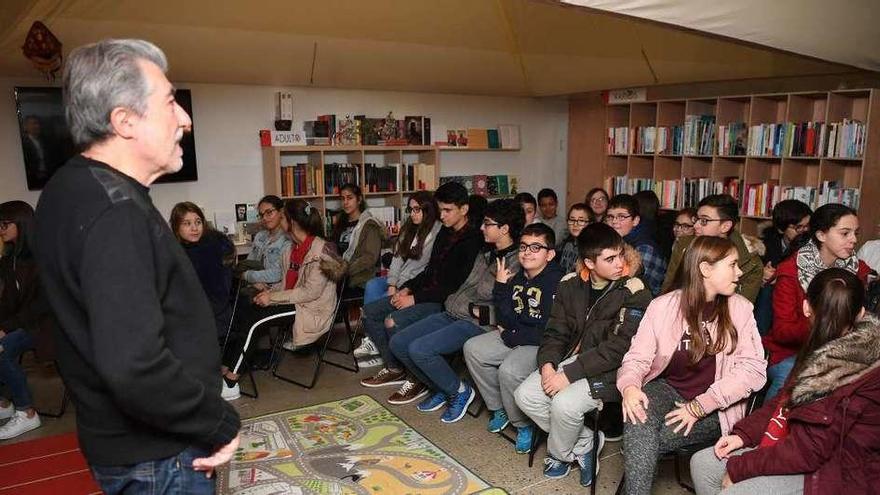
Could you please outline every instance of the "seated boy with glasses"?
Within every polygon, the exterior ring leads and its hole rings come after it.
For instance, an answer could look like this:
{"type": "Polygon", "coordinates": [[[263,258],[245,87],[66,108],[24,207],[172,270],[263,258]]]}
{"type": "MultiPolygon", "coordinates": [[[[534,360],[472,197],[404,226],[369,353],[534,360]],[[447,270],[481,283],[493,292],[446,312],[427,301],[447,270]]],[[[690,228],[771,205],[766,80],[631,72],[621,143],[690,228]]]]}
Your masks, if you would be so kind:
{"type": "Polygon", "coordinates": [[[516,429],[516,453],[528,453],[531,449],[535,426],[516,405],[514,392],[523,380],[537,368],[536,357],[544,328],[549,318],[555,292],[564,272],[558,264],[551,262],[555,256],[555,233],[547,224],[537,223],[524,227],[519,244],[520,271],[512,273],[499,258],[493,292],[493,300],[498,323],[491,331],[471,338],[464,345],[465,361],[476,386],[492,416],[487,429],[493,433],[499,433],[511,423],[516,429]]]}
{"type": "Polygon", "coordinates": [[[469,275],[462,285],[444,301],[444,311],[430,316],[399,330],[390,340],[390,348],[395,358],[404,365],[414,378],[410,381],[411,389],[405,390],[406,384],[400,390],[409,397],[432,393],[417,406],[423,413],[447,407],[440,420],[446,424],[460,421],[475,396],[473,388],[459,378],[445,358],[460,351],[468,339],[491,330],[491,317],[478,306],[491,306],[498,267],[501,263],[512,272],[519,271],[518,242],[525,219],[523,209],[517,201],[503,198],[488,204],[481,228],[485,242],[491,244],[492,248],[477,255],[469,275]]]}
{"type": "MultiPolygon", "coordinates": [[[[763,283],[764,267],[760,256],[764,253],[764,244],[755,237],[742,235],[736,228],[739,221],[739,208],[735,198],[726,194],[717,194],[705,197],[699,202],[694,230],[696,236],[714,236],[727,238],[733,242],[738,252],[738,265],[743,273],[739,279],[738,293],[754,304],[763,283]]],[[[680,264],[685,252],[693,240],[695,236],[684,236],[676,240],[661,289],[663,293],[677,288],[680,264]]]]}
{"type": "Polygon", "coordinates": [[[584,425],[584,415],[600,406],[603,402],[621,402],[615,385],[617,371],[652,297],[642,280],[628,275],[638,271],[638,257],[627,258],[625,240],[607,224],[590,224],[578,236],[579,251],[585,270],[567,275],[559,284],[549,320],[543,333],[536,363],[539,367],[516,389],[515,398],[518,407],[549,435],[547,445],[548,455],[545,461],[544,475],[552,479],[567,476],[574,461],[581,467],[581,485],[590,486],[597,467],[592,465],[591,454],[594,448],[601,451],[606,436],[601,432],[599,445],[593,446],[593,432],[584,425]]]}
{"type": "Polygon", "coordinates": [[[651,291],[652,295],[658,295],[666,273],[666,260],[651,233],[640,224],[640,210],[638,201],[632,196],[627,194],[621,194],[613,197],[609,203],[604,222],[609,225],[631,246],[639,253],[643,270],[641,276],[651,291]]]}

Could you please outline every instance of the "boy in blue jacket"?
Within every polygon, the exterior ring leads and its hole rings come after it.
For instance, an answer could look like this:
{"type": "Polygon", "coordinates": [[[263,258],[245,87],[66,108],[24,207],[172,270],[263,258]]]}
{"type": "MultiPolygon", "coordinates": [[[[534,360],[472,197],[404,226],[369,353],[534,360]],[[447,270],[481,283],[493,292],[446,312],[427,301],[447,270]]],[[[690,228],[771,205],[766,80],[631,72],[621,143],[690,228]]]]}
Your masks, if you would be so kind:
{"type": "Polygon", "coordinates": [[[555,257],[555,233],[546,224],[536,223],[524,228],[520,239],[518,259],[522,268],[515,274],[511,274],[500,259],[493,291],[493,299],[498,324],[496,330],[468,339],[463,350],[466,363],[472,377],[492,415],[488,425],[489,432],[498,433],[511,424],[517,429],[516,449],[517,453],[527,453],[531,448],[535,426],[516,404],[513,391],[537,368],[536,357],[544,328],[549,318],[557,285],[565,274],[558,264],[549,262],[555,257]]]}

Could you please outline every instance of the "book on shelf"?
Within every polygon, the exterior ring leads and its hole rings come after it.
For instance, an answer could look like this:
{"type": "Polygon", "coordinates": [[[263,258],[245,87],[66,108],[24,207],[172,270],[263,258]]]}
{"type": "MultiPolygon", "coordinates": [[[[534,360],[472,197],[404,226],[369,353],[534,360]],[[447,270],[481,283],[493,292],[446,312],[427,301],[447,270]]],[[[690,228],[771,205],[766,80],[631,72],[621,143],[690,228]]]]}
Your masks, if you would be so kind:
{"type": "Polygon", "coordinates": [[[631,129],[631,135],[630,140],[633,144],[632,153],[641,154],[651,154],[655,153],[657,128],[653,126],[648,126],[646,127],[638,127],[634,129],[631,129]]]}
{"type": "Polygon", "coordinates": [[[323,137],[328,137],[330,143],[335,142],[337,127],[337,122],[335,114],[328,114],[326,115],[320,115],[316,118],[320,122],[324,122],[326,125],[326,135],[323,137]]]}
{"type": "Polygon", "coordinates": [[[780,199],[782,190],[778,184],[764,182],[766,183],[754,183],[746,185],[743,196],[742,209],[743,214],[749,216],[768,217],[772,214],[772,209],[780,199]]]}
{"type": "Polygon", "coordinates": [[[715,115],[686,115],[684,129],[684,154],[689,155],[701,155],[705,156],[713,154],[715,142],[715,115]]]}
{"type": "Polygon", "coordinates": [[[406,164],[401,166],[401,183],[406,191],[433,190],[436,188],[435,179],[435,166],[430,164],[418,163],[406,164]]]}
{"type": "Polygon", "coordinates": [[[606,152],[610,155],[620,155],[627,154],[630,148],[629,143],[630,134],[628,127],[611,127],[607,129],[606,152]]]}
{"type": "Polygon", "coordinates": [[[364,167],[366,192],[394,192],[398,190],[398,181],[400,164],[394,164],[378,165],[367,162],[364,167]]]}
{"type": "Polygon", "coordinates": [[[521,149],[520,126],[515,124],[500,124],[498,127],[498,131],[501,149],[521,149]]]}
{"type": "Polygon", "coordinates": [[[843,204],[858,211],[860,200],[860,188],[848,188],[844,187],[837,181],[823,181],[819,188],[818,199],[818,206],[830,203],[838,203],[843,204]]]}
{"type": "Polygon", "coordinates": [[[827,135],[825,122],[807,122],[795,123],[791,122],[786,125],[785,138],[785,155],[791,157],[816,157],[821,156],[820,152],[823,147],[823,140],[827,135]]]}
{"type": "Polygon", "coordinates": [[[864,122],[856,120],[844,119],[840,122],[829,123],[827,146],[824,148],[825,152],[825,156],[832,158],[844,158],[856,159],[864,157],[864,152],[866,137],[865,133],[866,129],[864,122]]]}
{"type": "Polygon", "coordinates": [[[281,167],[281,193],[282,197],[302,196],[314,196],[319,194],[319,186],[322,181],[323,173],[319,165],[307,164],[297,164],[292,166],[285,166],[281,167]]]}
{"type": "Polygon", "coordinates": [[[606,190],[611,192],[613,196],[619,194],[629,194],[631,195],[643,190],[654,190],[655,179],[647,178],[630,178],[625,175],[610,177],[606,183],[606,190]]]}
{"type": "Polygon", "coordinates": [[[677,179],[671,179],[667,180],[659,180],[654,183],[654,191],[660,202],[660,207],[666,209],[679,209],[680,205],[681,181],[677,179]]]}
{"type": "Polygon", "coordinates": [[[746,154],[747,132],[746,124],[742,122],[733,122],[725,125],[718,125],[718,153],[723,156],[738,156],[746,154]]]}
{"type": "Polygon", "coordinates": [[[506,175],[473,175],[463,176],[457,175],[455,176],[444,176],[440,178],[440,185],[451,182],[458,183],[466,188],[468,193],[486,197],[505,196],[512,194],[511,183],[515,182],[515,177],[506,175]]]}
{"type": "Polygon", "coordinates": [[[488,133],[486,128],[468,128],[467,131],[468,143],[468,147],[479,149],[485,149],[489,148],[488,141],[488,133]]]}
{"type": "Polygon", "coordinates": [[[431,119],[423,116],[406,116],[402,123],[404,130],[401,136],[405,136],[408,145],[431,145],[431,119]]]}
{"type": "Polygon", "coordinates": [[[740,196],[740,181],[739,177],[733,176],[731,177],[726,177],[720,180],[704,177],[686,178],[682,187],[682,194],[681,207],[697,207],[700,201],[707,196],[715,194],[727,194],[738,199],[740,196]]]}
{"type": "Polygon", "coordinates": [[[386,232],[389,237],[398,233],[403,216],[401,209],[393,206],[379,206],[377,207],[370,207],[370,211],[373,217],[385,228],[386,232]]]}
{"type": "Polygon", "coordinates": [[[339,194],[341,186],[348,183],[360,184],[360,168],[359,164],[343,163],[329,163],[324,165],[324,195],[331,195],[339,194]]]}
{"type": "Polygon", "coordinates": [[[684,130],[683,126],[673,126],[669,127],[658,127],[656,141],[657,153],[663,155],[681,155],[683,151],[683,138],[684,130]]]}
{"type": "MultiPolygon", "coordinates": [[[[803,202],[813,209],[818,208],[819,196],[817,187],[805,186],[784,186],[779,189],[781,189],[778,200],[780,201],[793,199],[803,202]]],[[[775,201],[773,205],[775,207],[775,201]]]]}

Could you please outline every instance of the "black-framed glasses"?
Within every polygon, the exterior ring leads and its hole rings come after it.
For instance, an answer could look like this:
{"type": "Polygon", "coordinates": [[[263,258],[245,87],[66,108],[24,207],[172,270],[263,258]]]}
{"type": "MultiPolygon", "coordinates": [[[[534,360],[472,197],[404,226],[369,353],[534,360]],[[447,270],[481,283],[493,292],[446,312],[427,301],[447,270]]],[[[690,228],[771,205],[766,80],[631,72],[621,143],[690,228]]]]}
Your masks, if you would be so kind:
{"type": "Polygon", "coordinates": [[[551,249],[547,246],[535,243],[527,244],[521,243],[519,246],[519,251],[524,253],[527,249],[531,253],[536,254],[543,250],[547,250],[551,249]]]}
{"type": "Polygon", "coordinates": [[[616,221],[621,222],[633,217],[633,215],[620,214],[618,215],[606,215],[605,220],[606,218],[606,222],[610,223],[616,221]]]}
{"type": "Polygon", "coordinates": [[[0,230],[6,230],[6,229],[15,222],[11,221],[2,220],[1,222],[0,220],[0,230]]]}
{"type": "Polygon", "coordinates": [[[415,207],[411,207],[407,206],[405,209],[406,214],[409,215],[415,213],[417,214],[422,212],[423,211],[422,207],[417,206],[415,207]]]}
{"type": "Polygon", "coordinates": [[[500,225],[499,223],[490,221],[488,220],[484,220],[482,223],[483,227],[487,227],[486,228],[495,226],[496,227],[500,225]]]}
{"type": "Polygon", "coordinates": [[[258,213],[258,217],[262,219],[263,218],[270,216],[275,213],[278,210],[274,208],[267,208],[267,209],[263,211],[258,213]]]}
{"type": "Polygon", "coordinates": [[[674,229],[685,229],[685,230],[694,228],[694,224],[685,222],[676,222],[672,225],[674,229]]]}
{"type": "Polygon", "coordinates": [[[796,233],[801,234],[809,231],[810,227],[809,224],[804,225],[800,224],[791,224],[787,227],[795,231],[796,233]]]}
{"type": "Polygon", "coordinates": [[[567,224],[572,225],[584,226],[588,224],[590,220],[586,219],[580,219],[568,218],[567,220],[567,224]]]}
{"type": "Polygon", "coordinates": [[[705,217],[701,217],[697,218],[696,223],[698,223],[702,226],[707,226],[709,223],[714,222],[721,222],[725,220],[723,219],[716,219],[705,217]]]}

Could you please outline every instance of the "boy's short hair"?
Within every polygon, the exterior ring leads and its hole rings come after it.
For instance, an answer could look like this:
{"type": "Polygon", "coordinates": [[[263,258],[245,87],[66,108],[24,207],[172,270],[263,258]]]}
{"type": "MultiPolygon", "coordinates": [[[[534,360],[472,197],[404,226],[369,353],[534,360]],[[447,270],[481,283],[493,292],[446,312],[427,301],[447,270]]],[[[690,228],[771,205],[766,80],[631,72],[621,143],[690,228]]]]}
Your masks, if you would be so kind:
{"type": "Polygon", "coordinates": [[[736,200],[731,196],[727,194],[716,194],[707,196],[699,202],[698,207],[708,206],[715,208],[721,220],[730,220],[735,226],[739,221],[739,207],[736,200]]]}
{"type": "Polygon", "coordinates": [[[542,237],[549,249],[555,249],[556,240],[555,231],[544,223],[535,223],[522,228],[521,237],[527,236],[542,237]]]}
{"type": "Polygon", "coordinates": [[[808,205],[798,200],[792,199],[781,201],[774,206],[772,212],[772,216],[773,226],[780,231],[785,231],[790,225],[796,225],[804,218],[812,215],[812,211],[808,205]]]}
{"type": "Polygon", "coordinates": [[[640,217],[640,208],[638,200],[634,196],[627,194],[618,194],[610,199],[607,209],[609,210],[614,208],[625,209],[630,216],[635,217],[640,217]]]}
{"type": "Polygon", "coordinates": [[[519,202],[512,199],[499,199],[489,203],[486,208],[484,216],[498,223],[499,227],[507,224],[509,233],[512,239],[517,242],[523,229],[525,221],[525,214],[519,202]]]}
{"type": "Polygon", "coordinates": [[[526,192],[522,192],[518,194],[512,199],[517,202],[521,204],[525,203],[533,205],[537,210],[537,202],[535,198],[531,193],[526,192]]]}
{"type": "Polygon", "coordinates": [[[623,239],[610,225],[602,223],[593,223],[586,226],[577,237],[578,252],[581,259],[589,259],[595,262],[604,249],[616,249],[623,250],[625,243],[623,239]]]}
{"type": "Polygon", "coordinates": [[[468,204],[468,191],[462,184],[455,182],[448,182],[438,187],[434,194],[436,201],[448,204],[454,204],[459,207],[468,204]]]}
{"type": "Polygon", "coordinates": [[[538,193],[537,198],[538,202],[545,198],[551,198],[558,203],[558,197],[556,193],[553,189],[549,188],[542,188],[538,193]]]}

